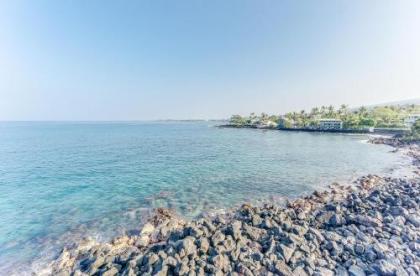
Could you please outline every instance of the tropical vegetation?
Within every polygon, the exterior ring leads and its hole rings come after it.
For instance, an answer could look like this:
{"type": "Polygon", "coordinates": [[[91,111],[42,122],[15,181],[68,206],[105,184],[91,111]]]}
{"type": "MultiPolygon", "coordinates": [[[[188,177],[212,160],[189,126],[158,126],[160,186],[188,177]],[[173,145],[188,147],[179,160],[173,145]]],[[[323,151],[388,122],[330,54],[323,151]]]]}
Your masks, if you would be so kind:
{"type": "Polygon", "coordinates": [[[420,119],[419,119],[415,121],[415,122],[411,127],[411,131],[405,135],[402,139],[406,141],[420,141],[420,119]]]}
{"type": "Polygon", "coordinates": [[[283,115],[269,115],[265,113],[258,115],[252,113],[248,116],[233,115],[230,119],[230,124],[236,126],[277,126],[283,128],[318,128],[320,119],[338,119],[342,120],[344,129],[360,129],[369,127],[386,128],[402,128],[406,127],[404,120],[411,114],[420,113],[420,105],[395,105],[368,107],[350,108],[344,104],[337,108],[331,105],[329,106],[314,107],[309,111],[302,110],[299,112],[289,112],[283,115]]]}

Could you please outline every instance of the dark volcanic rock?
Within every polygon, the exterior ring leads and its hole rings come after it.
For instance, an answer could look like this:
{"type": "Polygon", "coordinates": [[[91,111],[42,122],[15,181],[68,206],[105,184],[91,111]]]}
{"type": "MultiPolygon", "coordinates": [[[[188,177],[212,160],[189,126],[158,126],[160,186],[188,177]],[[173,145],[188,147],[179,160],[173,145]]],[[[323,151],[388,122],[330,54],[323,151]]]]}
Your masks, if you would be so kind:
{"type": "Polygon", "coordinates": [[[115,239],[110,243],[85,242],[65,251],[52,263],[48,272],[36,273],[40,275],[204,275],[348,275],[353,276],[376,275],[420,275],[420,182],[419,178],[407,179],[383,178],[371,175],[361,178],[352,186],[331,185],[331,191],[318,191],[311,195],[288,203],[284,209],[272,204],[255,207],[246,204],[225,216],[206,217],[193,222],[186,222],[178,218],[170,211],[159,209],[155,217],[145,226],[138,236],[129,237],[125,236],[115,239]]]}

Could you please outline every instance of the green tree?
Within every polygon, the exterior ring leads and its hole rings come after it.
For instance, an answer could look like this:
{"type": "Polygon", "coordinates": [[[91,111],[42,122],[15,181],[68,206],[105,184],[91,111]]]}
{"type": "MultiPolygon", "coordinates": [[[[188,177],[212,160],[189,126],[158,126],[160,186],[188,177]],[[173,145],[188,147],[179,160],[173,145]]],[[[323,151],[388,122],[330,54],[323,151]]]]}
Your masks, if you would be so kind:
{"type": "Polygon", "coordinates": [[[393,127],[397,126],[402,125],[402,122],[399,116],[398,112],[391,108],[386,106],[382,107],[378,107],[374,108],[371,115],[373,119],[375,119],[380,127],[393,127]]]}
{"type": "Polygon", "coordinates": [[[339,109],[338,112],[338,113],[340,116],[344,116],[348,111],[348,106],[344,104],[342,104],[339,109]]]}
{"type": "Polygon", "coordinates": [[[230,124],[238,126],[245,125],[247,121],[247,119],[239,115],[232,115],[230,119],[230,124]]]}
{"type": "Polygon", "coordinates": [[[359,116],[355,113],[352,113],[348,114],[343,122],[344,128],[349,128],[347,129],[355,128],[359,128],[359,125],[360,121],[359,116]]]}
{"type": "Polygon", "coordinates": [[[282,128],[292,128],[293,126],[292,122],[286,117],[280,117],[277,122],[279,127],[282,128]]]}
{"type": "Polygon", "coordinates": [[[406,141],[412,142],[416,142],[420,141],[420,119],[419,119],[415,121],[415,122],[411,127],[411,129],[410,133],[405,135],[402,139],[406,141]]]}
{"type": "Polygon", "coordinates": [[[320,113],[321,116],[325,116],[327,112],[327,107],[325,106],[321,106],[320,113]]]}
{"type": "Polygon", "coordinates": [[[415,135],[420,136],[420,119],[417,119],[413,125],[412,124],[411,131],[414,136],[415,135]]]}
{"type": "Polygon", "coordinates": [[[367,116],[368,112],[367,108],[363,106],[361,106],[358,111],[358,113],[362,116],[367,116]]]}
{"type": "Polygon", "coordinates": [[[312,108],[310,113],[311,117],[315,117],[315,116],[319,115],[320,109],[317,107],[313,107],[315,108],[312,108]]]}
{"type": "Polygon", "coordinates": [[[268,120],[273,122],[278,123],[279,117],[280,116],[272,115],[268,117],[268,120]]]}
{"type": "Polygon", "coordinates": [[[334,118],[335,116],[335,111],[334,106],[330,105],[331,106],[328,106],[327,112],[327,116],[330,118],[334,118]]]}
{"type": "Polygon", "coordinates": [[[261,113],[260,118],[260,123],[266,123],[268,120],[269,116],[265,113],[263,113],[265,112],[261,113]]]}
{"type": "Polygon", "coordinates": [[[373,118],[369,118],[363,117],[359,119],[359,126],[374,127],[376,124],[375,120],[373,118]]]}

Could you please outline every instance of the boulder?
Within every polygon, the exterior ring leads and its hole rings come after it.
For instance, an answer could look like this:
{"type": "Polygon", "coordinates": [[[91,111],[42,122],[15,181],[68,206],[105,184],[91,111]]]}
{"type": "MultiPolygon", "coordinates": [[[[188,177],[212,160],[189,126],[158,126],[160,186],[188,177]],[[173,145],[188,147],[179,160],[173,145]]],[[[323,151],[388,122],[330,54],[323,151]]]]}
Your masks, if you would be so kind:
{"type": "Polygon", "coordinates": [[[294,252],[294,249],[283,244],[279,244],[278,249],[278,250],[282,255],[286,263],[288,263],[294,252]]]}
{"type": "Polygon", "coordinates": [[[276,261],[275,264],[274,269],[276,270],[274,271],[277,275],[284,276],[292,276],[293,274],[288,265],[282,261],[276,261]]]}
{"type": "Polygon", "coordinates": [[[190,236],[189,236],[185,238],[184,239],[177,242],[177,249],[180,256],[186,256],[196,253],[195,238],[190,236]]]}
{"type": "Polygon", "coordinates": [[[348,272],[350,276],[364,276],[366,275],[363,269],[356,265],[352,265],[348,268],[348,272]]]}

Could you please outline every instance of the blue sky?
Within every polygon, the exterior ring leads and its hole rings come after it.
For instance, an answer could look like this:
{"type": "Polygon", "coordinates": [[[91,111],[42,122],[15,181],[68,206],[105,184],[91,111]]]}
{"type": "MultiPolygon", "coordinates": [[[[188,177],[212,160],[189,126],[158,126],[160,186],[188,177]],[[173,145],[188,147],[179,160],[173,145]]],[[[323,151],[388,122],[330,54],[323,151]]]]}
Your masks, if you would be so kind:
{"type": "Polygon", "coordinates": [[[346,103],[353,106],[420,97],[420,1],[245,1],[37,1],[0,1],[0,120],[145,120],[152,119],[223,118],[235,113],[244,114],[255,112],[280,113],[314,106],[346,103]]]}

